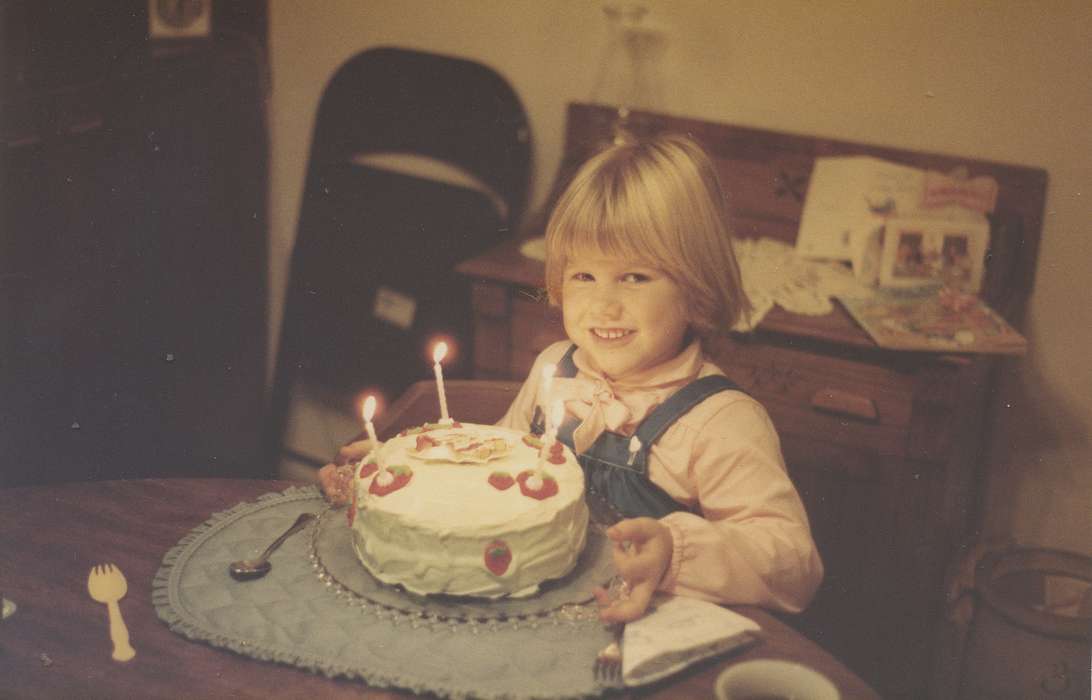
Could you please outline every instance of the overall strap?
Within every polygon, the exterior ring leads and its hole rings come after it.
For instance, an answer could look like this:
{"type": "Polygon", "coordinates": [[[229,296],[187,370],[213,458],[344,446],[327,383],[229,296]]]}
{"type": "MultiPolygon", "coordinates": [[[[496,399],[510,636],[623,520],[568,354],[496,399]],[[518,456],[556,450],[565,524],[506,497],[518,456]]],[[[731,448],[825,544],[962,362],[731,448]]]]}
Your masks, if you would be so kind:
{"type": "Polygon", "coordinates": [[[577,376],[577,368],[573,359],[573,356],[577,348],[576,344],[572,344],[556,365],[555,377],[570,378],[577,376]]]}
{"type": "Polygon", "coordinates": [[[681,416],[710,396],[725,390],[743,390],[724,375],[714,374],[694,380],[677,391],[645,417],[637,427],[635,433],[642,446],[642,451],[647,452],[664,431],[669,427],[681,416]]]}
{"type": "Polygon", "coordinates": [[[691,382],[677,391],[641,421],[633,434],[639,442],[636,451],[631,451],[631,441],[618,434],[604,433],[581,460],[589,488],[603,494],[607,503],[619,514],[625,517],[647,516],[657,518],[685,508],[648,477],[651,447],[666,430],[683,415],[708,397],[722,391],[739,388],[724,375],[709,375],[691,382]],[[602,465],[595,469],[593,460],[601,457],[607,458],[598,462],[602,465]]]}
{"type": "MultiPolygon", "coordinates": [[[[577,455],[585,473],[586,487],[593,500],[607,504],[601,510],[612,511],[616,517],[633,517],[644,516],[659,518],[685,508],[661,487],[648,478],[648,464],[652,445],[679,417],[713,394],[738,387],[723,375],[710,375],[691,382],[678,390],[641,421],[634,434],[641,444],[636,451],[630,452],[631,439],[620,434],[607,431],[601,434],[585,453],[577,455]]],[[[579,421],[570,419],[559,426],[558,439],[573,449],[572,434],[579,421]]]]}

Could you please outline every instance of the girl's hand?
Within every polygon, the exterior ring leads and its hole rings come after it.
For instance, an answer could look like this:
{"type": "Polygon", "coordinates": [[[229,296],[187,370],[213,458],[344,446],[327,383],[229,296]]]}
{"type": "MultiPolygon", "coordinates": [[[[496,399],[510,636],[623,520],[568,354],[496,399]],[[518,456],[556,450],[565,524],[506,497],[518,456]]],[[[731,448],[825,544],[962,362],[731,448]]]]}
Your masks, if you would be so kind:
{"type": "Polygon", "coordinates": [[[373,444],[370,439],[364,439],[341,447],[334,461],[323,466],[318,473],[318,479],[325,497],[332,505],[338,506],[348,504],[351,499],[351,488],[353,471],[357,463],[372,450],[373,444]]]}
{"type": "Polygon", "coordinates": [[[673,550],[673,542],[669,529],[657,520],[646,517],[623,520],[608,529],[606,533],[613,543],[612,555],[616,569],[629,588],[629,595],[612,601],[606,590],[600,587],[595,590],[595,595],[600,606],[600,619],[604,622],[628,622],[640,618],[645,612],[671,561],[673,550]]]}

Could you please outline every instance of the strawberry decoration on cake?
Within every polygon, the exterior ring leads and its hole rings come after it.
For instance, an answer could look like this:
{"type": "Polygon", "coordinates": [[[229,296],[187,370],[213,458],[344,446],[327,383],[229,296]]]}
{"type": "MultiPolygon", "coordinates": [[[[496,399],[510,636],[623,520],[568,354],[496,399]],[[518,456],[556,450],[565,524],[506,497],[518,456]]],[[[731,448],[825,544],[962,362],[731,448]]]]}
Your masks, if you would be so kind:
{"type": "MultiPolygon", "coordinates": [[[[547,456],[547,461],[556,464],[563,464],[565,461],[563,444],[555,439],[550,446],[547,456]]],[[[543,439],[539,436],[529,433],[522,436],[522,442],[528,446],[536,450],[541,450],[543,446],[543,439]]]]}
{"type": "Polygon", "coordinates": [[[559,489],[556,480],[546,472],[534,470],[525,470],[515,478],[523,495],[540,500],[548,498],[557,494],[559,489]]]}
{"type": "Polygon", "coordinates": [[[361,480],[373,474],[378,470],[378,464],[373,461],[369,461],[361,466],[358,475],[361,480]]]}
{"type": "Polygon", "coordinates": [[[498,490],[503,491],[511,487],[515,482],[515,480],[509,473],[501,471],[494,471],[488,478],[488,483],[498,490]]]}
{"type": "Polygon", "coordinates": [[[494,540],[486,546],[484,554],[484,562],[487,569],[495,576],[502,576],[508,569],[512,559],[512,554],[510,549],[504,541],[500,540],[494,540]]]}
{"type": "Polygon", "coordinates": [[[412,478],[413,472],[408,466],[398,465],[392,465],[377,474],[369,486],[369,493],[379,496],[385,496],[406,486],[412,478]]]}
{"type": "Polygon", "coordinates": [[[564,464],[566,460],[564,456],[562,443],[558,441],[554,441],[551,446],[546,460],[554,464],[564,464]]]}

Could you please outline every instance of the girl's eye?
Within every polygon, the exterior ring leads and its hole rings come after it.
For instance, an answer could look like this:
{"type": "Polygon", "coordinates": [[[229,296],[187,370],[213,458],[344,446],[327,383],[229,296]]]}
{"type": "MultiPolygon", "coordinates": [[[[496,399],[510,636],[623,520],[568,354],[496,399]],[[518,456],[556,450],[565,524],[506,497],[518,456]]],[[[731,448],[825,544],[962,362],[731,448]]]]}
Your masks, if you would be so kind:
{"type": "Polygon", "coordinates": [[[624,273],[622,277],[622,281],[628,283],[638,283],[650,281],[650,276],[644,273],[634,272],[624,273]]]}
{"type": "Polygon", "coordinates": [[[574,281],[579,281],[583,282],[588,281],[593,281],[594,277],[590,273],[577,271],[571,274],[570,279],[574,281]]]}

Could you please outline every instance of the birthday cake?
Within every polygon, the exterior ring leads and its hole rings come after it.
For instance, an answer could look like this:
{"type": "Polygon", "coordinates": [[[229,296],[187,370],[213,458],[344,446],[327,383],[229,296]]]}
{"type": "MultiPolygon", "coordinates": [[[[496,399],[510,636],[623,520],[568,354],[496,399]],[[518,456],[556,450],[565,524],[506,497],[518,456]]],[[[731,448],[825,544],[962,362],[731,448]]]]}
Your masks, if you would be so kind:
{"type": "Polygon", "coordinates": [[[584,475],[572,452],[559,442],[542,451],[541,438],[496,426],[458,424],[431,424],[406,430],[366,457],[354,471],[348,514],[356,553],[367,570],[381,582],[400,585],[413,593],[495,598],[532,596],[544,581],[560,578],[572,570],[585,545],[589,514],[584,499],[584,475]]]}

